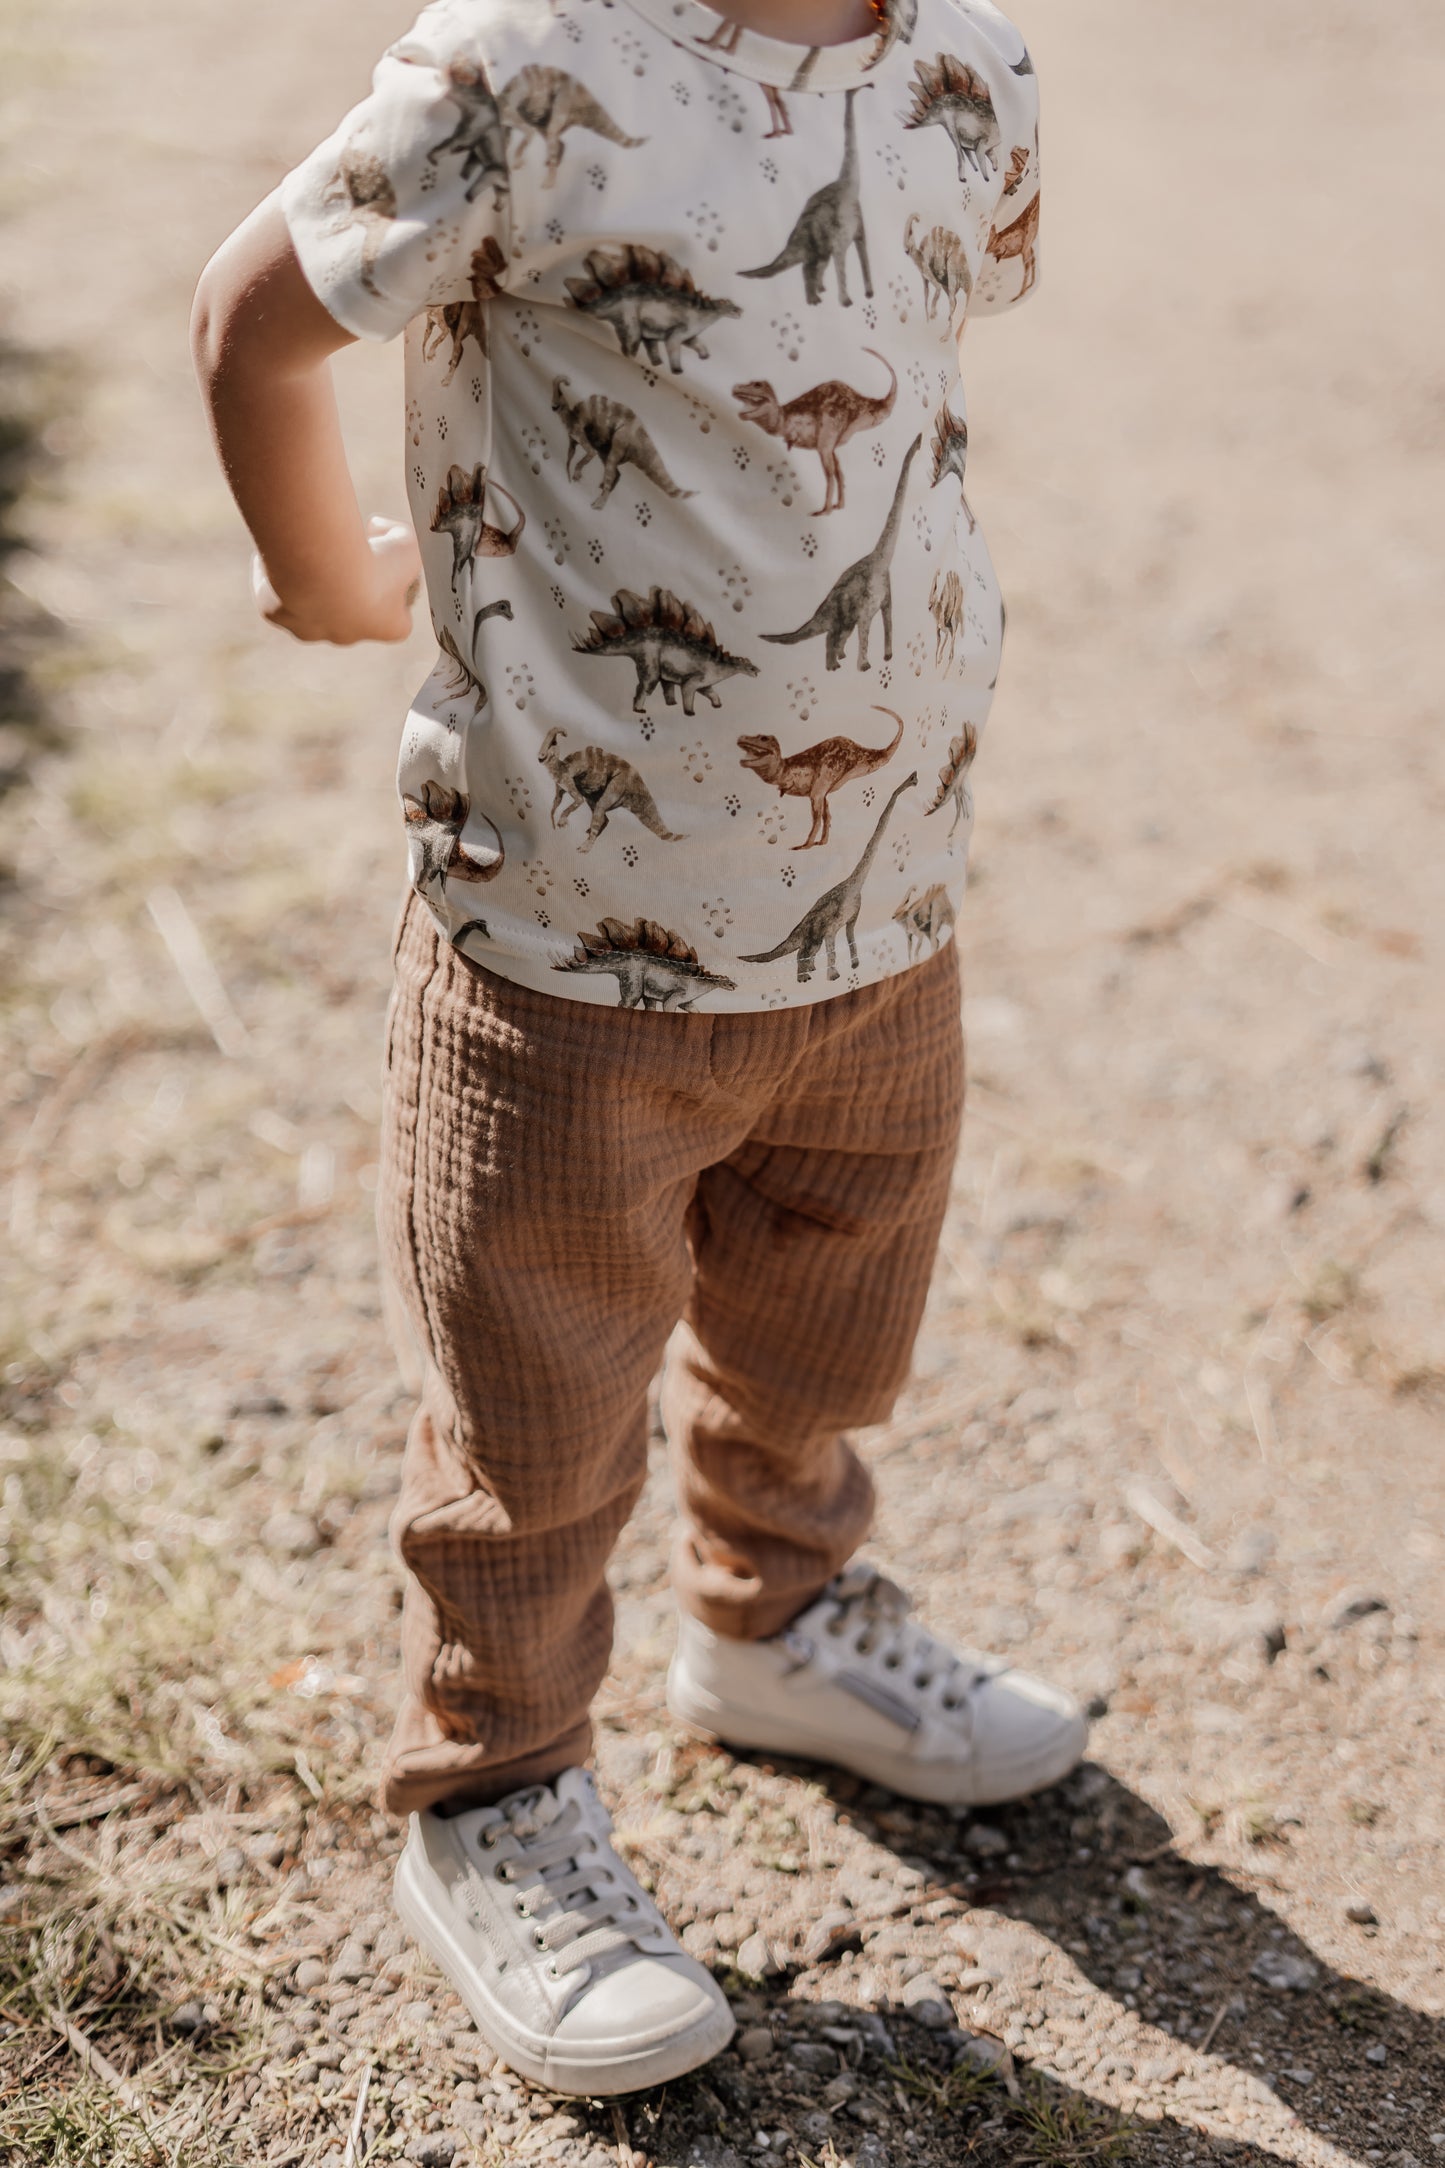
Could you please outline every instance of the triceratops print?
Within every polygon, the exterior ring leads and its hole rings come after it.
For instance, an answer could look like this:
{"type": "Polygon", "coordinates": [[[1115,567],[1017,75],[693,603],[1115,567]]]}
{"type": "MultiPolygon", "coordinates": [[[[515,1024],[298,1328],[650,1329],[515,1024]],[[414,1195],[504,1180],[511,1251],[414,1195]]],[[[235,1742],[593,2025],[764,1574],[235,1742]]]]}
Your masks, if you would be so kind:
{"type": "Polygon", "coordinates": [[[479,463],[471,472],[453,464],[439,492],[429,531],[449,535],[453,546],[452,587],[456,595],[463,575],[478,557],[505,557],[515,554],[525,523],[525,514],[508,491],[489,481],[485,466],[479,463]],[[485,501],[488,488],[510,506],[516,518],[507,531],[486,522],[485,501]]]}
{"type": "Polygon", "coordinates": [[[813,306],[822,302],[825,272],[831,262],[835,272],[840,306],[852,305],[847,289],[846,262],[849,250],[856,248],[866,297],[873,293],[859,191],[854,102],[858,92],[852,88],[845,93],[844,161],[838,178],[817,190],[806,202],[780,252],[770,263],[740,273],[747,278],[771,278],[797,266],[803,271],[805,301],[813,306]]]}
{"type": "Polygon", "coordinates": [[[488,821],[496,841],[495,851],[484,858],[475,857],[462,846],[461,835],[472,810],[468,794],[430,778],[421,787],[420,795],[402,792],[404,815],[413,852],[413,888],[424,897],[431,886],[443,893],[448,878],[483,884],[496,878],[503,870],[505,851],[499,831],[488,821]]]}
{"type": "Polygon", "coordinates": [[[672,374],[682,373],[682,348],[691,347],[701,360],[709,357],[702,337],[715,322],[742,315],[739,306],[729,300],[713,298],[697,290],[691,274],[666,253],[636,242],[593,248],[584,259],[588,276],[565,279],[568,305],[610,326],[629,360],[644,350],[653,368],[662,367],[664,354],[672,374]]]}

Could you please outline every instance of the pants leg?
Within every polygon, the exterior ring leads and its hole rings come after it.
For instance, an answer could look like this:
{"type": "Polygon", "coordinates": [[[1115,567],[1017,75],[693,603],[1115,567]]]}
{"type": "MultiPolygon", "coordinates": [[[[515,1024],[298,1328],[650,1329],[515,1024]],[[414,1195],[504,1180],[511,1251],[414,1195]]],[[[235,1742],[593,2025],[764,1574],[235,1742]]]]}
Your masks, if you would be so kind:
{"type": "Polygon", "coordinates": [[[724,1636],[754,1639],[776,1631],[809,1602],[867,1534],[874,1502],[870,1480],[845,1432],[886,1419],[907,1373],[926,1299],[956,1156],[964,1096],[958,959],[951,948],[895,980],[808,1011],[809,1036],[795,1067],[742,1146],[701,1176],[694,1214],[695,1277],[686,1323],[669,1360],[663,1407],[687,1524],[674,1558],[674,1584],[684,1607],[724,1636]]]}
{"type": "Polygon", "coordinates": [[[389,1029],[379,1217],[385,1260],[424,1364],[423,1399],[411,1432],[392,1534],[409,1576],[403,1622],[405,1697],[387,1757],[382,1798],[398,1814],[445,1799],[492,1797],[585,1757],[590,1737],[587,1711],[609,1659],[612,1614],[603,1568],[645,1476],[646,1393],[691,1281],[685,1222],[699,1168],[737,1139],[711,1128],[707,1018],[625,1012],[542,996],[474,968],[437,938],[425,910],[414,902],[403,921],[389,1029]]]}

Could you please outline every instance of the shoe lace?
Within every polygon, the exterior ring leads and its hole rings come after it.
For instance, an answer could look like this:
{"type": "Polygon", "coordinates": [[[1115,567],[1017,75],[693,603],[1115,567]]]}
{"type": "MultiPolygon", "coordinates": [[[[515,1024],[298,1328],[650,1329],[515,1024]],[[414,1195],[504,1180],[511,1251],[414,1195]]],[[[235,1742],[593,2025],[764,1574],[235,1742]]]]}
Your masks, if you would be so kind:
{"type": "Polygon", "coordinates": [[[827,1593],[834,1607],[825,1629],[828,1635],[843,1639],[858,1656],[874,1660],[885,1674],[903,1674],[916,1692],[932,1694],[947,1714],[964,1712],[973,1693],[1004,1666],[973,1652],[955,1652],[931,1637],[911,1619],[911,1598],[895,1583],[869,1566],[849,1567],[830,1584],[827,1593]]]}
{"type": "Polygon", "coordinates": [[[513,1905],[518,1917],[531,1922],[535,1947],[548,1953],[550,1974],[556,1979],[636,1943],[656,1928],[657,1918],[575,1798],[548,1815],[555,1802],[550,1792],[539,1787],[504,1800],[477,1831],[482,1847],[497,1854],[490,1871],[495,1880],[514,1886],[513,1905]]]}

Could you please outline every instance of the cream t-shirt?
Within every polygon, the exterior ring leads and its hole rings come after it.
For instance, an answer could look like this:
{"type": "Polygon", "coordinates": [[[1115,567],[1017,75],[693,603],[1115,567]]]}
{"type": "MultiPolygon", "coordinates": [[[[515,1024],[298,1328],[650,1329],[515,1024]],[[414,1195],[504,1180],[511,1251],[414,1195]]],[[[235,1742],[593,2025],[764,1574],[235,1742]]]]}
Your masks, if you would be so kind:
{"type": "Polygon", "coordinates": [[[888,29],[858,42],[808,51],[737,27],[695,0],[437,0],[379,63],[372,93],[283,184],[282,201],[303,273],[338,323],[364,339],[406,334],[406,459],[439,655],[407,718],[398,772],[414,882],[445,936],[492,972],[559,997],[667,1009],[757,1010],[807,1003],[904,971],[950,939],[961,901],[973,812],[970,772],[998,672],[1003,610],[990,558],[963,494],[967,433],[956,346],[966,315],[1010,305],[1034,286],[1039,202],[1036,80],[1020,34],[985,0],[895,0],[888,29]]]}

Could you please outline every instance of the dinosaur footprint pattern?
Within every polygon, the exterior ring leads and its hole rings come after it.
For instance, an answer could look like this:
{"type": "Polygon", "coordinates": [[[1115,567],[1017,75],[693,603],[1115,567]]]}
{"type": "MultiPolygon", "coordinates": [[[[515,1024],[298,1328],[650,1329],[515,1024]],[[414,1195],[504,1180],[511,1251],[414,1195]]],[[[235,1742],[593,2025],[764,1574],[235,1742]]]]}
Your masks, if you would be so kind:
{"type": "Polygon", "coordinates": [[[380,61],[370,94],[280,188],[301,271],[340,325],[361,339],[405,335],[405,478],[436,647],[407,719],[399,786],[412,880],[444,935],[503,977],[562,998],[666,1015],[807,1006],[926,963],[954,939],[972,840],[978,753],[1002,650],[1003,603],[967,497],[969,426],[958,361],[964,324],[1011,307],[1039,280],[1038,88],[1022,37],[994,8],[957,0],[891,0],[875,31],[837,47],[797,46],[671,0],[509,0],[504,8],[435,0],[380,61]]]}

